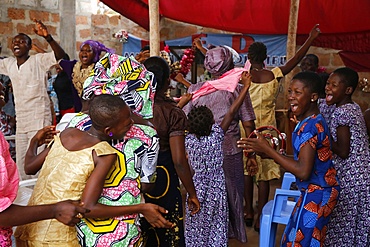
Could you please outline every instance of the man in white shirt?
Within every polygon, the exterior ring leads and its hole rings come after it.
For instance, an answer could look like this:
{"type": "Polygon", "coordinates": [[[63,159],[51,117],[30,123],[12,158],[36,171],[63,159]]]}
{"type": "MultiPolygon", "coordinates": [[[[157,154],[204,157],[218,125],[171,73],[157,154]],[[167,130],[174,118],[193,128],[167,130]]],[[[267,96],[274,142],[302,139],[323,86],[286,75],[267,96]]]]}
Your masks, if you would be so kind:
{"type": "Polygon", "coordinates": [[[29,56],[29,52],[32,46],[32,40],[28,35],[21,33],[15,36],[12,41],[12,51],[15,57],[11,57],[0,60],[0,74],[4,74],[9,76],[12,82],[15,105],[16,117],[16,161],[22,180],[33,177],[25,174],[24,169],[24,160],[30,139],[35,135],[37,131],[45,126],[50,125],[52,120],[51,116],[50,101],[47,91],[45,79],[45,74],[52,64],[56,64],[58,59],[62,59],[65,55],[64,51],[48,32],[47,28],[41,21],[35,20],[35,25],[34,32],[45,39],[50,45],[53,51],[48,53],[41,53],[29,56]]]}

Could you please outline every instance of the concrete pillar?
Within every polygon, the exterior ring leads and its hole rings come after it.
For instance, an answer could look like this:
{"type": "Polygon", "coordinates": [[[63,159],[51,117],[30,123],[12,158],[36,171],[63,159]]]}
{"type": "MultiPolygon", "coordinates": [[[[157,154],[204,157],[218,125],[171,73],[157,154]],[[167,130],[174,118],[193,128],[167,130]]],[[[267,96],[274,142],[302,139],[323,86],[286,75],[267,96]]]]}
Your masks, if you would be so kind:
{"type": "Polygon", "coordinates": [[[75,16],[76,12],[76,1],[66,0],[61,0],[59,1],[60,7],[60,43],[63,48],[68,55],[69,55],[71,59],[75,59],[75,54],[76,46],[75,48],[76,40],[76,20],[75,16]]]}

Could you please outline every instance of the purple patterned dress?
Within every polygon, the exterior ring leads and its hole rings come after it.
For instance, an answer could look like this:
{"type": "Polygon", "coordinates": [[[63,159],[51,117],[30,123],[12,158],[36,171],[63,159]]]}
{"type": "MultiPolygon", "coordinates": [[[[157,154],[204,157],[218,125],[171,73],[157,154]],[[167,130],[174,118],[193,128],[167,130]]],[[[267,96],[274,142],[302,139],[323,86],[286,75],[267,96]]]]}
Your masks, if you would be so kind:
{"type": "Polygon", "coordinates": [[[337,127],[342,126],[348,126],[350,130],[350,151],[349,155],[345,160],[334,154],[333,161],[340,181],[341,191],[338,203],[334,209],[328,228],[325,246],[370,246],[370,188],[369,184],[370,180],[370,171],[369,167],[370,155],[369,146],[366,128],[363,116],[360,108],[356,102],[337,107],[332,115],[330,127],[331,134],[334,140],[337,141],[337,127]]]}
{"type": "Polygon", "coordinates": [[[222,145],[224,137],[224,133],[222,129],[218,124],[213,124],[210,136],[203,136],[198,139],[194,134],[187,134],[185,142],[186,150],[188,154],[189,163],[194,171],[193,181],[196,189],[197,195],[201,205],[200,211],[194,216],[190,216],[190,211],[186,207],[185,230],[185,239],[187,247],[197,246],[220,247],[227,246],[228,240],[228,206],[224,172],[222,167],[223,159],[222,145]]]}

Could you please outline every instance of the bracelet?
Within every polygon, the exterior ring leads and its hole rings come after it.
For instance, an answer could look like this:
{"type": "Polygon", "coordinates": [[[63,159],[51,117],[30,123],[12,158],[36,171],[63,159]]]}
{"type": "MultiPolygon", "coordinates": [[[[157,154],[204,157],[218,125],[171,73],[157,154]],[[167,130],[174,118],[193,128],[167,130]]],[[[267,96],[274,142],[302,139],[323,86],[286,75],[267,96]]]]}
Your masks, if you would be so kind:
{"type": "Polygon", "coordinates": [[[249,153],[245,153],[247,152],[244,153],[245,157],[250,158],[253,156],[257,155],[256,154],[255,152],[249,153]]]}
{"type": "Polygon", "coordinates": [[[54,40],[52,36],[50,34],[46,36],[45,39],[48,43],[52,42],[54,40]]]}

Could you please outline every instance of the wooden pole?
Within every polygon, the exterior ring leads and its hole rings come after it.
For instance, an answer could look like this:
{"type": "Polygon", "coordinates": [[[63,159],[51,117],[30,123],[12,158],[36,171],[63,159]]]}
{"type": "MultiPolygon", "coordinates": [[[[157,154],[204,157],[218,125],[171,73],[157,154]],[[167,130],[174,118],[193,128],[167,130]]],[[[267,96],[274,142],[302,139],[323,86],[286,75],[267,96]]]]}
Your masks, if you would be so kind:
{"type": "MultiPolygon", "coordinates": [[[[287,53],[286,58],[288,60],[294,56],[296,52],[296,37],[298,22],[299,4],[300,0],[291,0],[290,7],[289,24],[288,28],[287,45],[287,53]]],[[[288,101],[288,91],[287,93],[288,86],[292,78],[295,73],[295,69],[294,69],[285,76],[283,89],[284,91],[284,109],[288,109],[289,106],[288,101]]],[[[286,118],[287,124],[285,124],[285,130],[284,130],[287,135],[287,154],[292,154],[291,135],[292,130],[291,127],[290,117],[287,111],[286,118]]]]}
{"type": "Polygon", "coordinates": [[[148,1],[149,7],[149,22],[150,20],[149,29],[150,49],[150,56],[159,56],[160,52],[160,42],[159,21],[159,0],[150,0],[148,1]]]}
{"type": "MultiPolygon", "coordinates": [[[[299,5],[300,0],[291,0],[290,12],[289,21],[288,31],[287,42],[287,60],[288,60],[294,56],[296,52],[296,39],[297,27],[298,19],[299,5]]],[[[285,81],[288,82],[291,80],[287,80],[288,78],[292,78],[293,73],[289,73],[286,77],[285,81]]]]}

